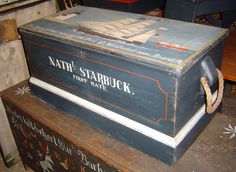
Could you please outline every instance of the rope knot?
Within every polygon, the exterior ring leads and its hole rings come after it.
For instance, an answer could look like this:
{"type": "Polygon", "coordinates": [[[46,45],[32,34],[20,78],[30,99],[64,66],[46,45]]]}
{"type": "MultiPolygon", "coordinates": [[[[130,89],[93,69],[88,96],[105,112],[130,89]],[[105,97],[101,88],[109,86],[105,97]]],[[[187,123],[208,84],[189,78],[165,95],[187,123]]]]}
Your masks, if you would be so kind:
{"type": "Polygon", "coordinates": [[[218,92],[216,100],[213,103],[212,100],[212,94],[209,86],[207,81],[205,77],[202,77],[201,79],[201,83],[203,87],[206,94],[206,112],[209,114],[213,113],[217,108],[220,104],[222,100],[223,96],[224,85],[224,81],[222,73],[217,68],[218,80],[218,92]]]}

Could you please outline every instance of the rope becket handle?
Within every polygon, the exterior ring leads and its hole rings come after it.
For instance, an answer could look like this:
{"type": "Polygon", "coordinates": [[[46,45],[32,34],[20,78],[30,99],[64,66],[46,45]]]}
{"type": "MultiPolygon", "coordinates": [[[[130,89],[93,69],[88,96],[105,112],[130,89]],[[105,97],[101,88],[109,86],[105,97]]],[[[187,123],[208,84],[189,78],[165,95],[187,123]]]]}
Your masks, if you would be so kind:
{"type": "Polygon", "coordinates": [[[224,81],[223,76],[220,70],[217,69],[218,79],[218,92],[216,100],[213,103],[212,100],[212,94],[209,86],[207,81],[205,77],[202,77],[201,79],[201,83],[203,87],[206,94],[206,112],[209,114],[213,113],[217,108],[220,104],[222,100],[223,96],[224,85],[224,81]]]}

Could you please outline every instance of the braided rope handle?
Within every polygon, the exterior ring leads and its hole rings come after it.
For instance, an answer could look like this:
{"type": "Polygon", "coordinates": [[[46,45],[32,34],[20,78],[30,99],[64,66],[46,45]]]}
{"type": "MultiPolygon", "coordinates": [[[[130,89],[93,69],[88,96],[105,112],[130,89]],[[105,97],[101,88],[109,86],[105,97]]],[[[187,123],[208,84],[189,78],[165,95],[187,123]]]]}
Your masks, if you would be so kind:
{"type": "Polygon", "coordinates": [[[202,77],[201,79],[201,83],[205,91],[206,95],[206,99],[207,103],[206,108],[207,113],[209,114],[213,113],[220,104],[222,100],[223,96],[224,85],[224,81],[222,73],[217,68],[218,78],[218,84],[219,86],[218,91],[218,95],[216,100],[214,101],[216,102],[212,102],[212,94],[207,81],[205,77],[202,77]]]}

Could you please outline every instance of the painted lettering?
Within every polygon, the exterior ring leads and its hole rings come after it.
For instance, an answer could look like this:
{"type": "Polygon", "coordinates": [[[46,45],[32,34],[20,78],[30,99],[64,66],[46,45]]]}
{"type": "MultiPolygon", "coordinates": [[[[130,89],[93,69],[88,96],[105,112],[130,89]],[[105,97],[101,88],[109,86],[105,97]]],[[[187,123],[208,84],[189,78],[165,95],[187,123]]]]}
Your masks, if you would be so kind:
{"type": "Polygon", "coordinates": [[[86,78],[90,80],[91,87],[92,86],[98,88],[102,90],[106,91],[109,86],[118,90],[123,91],[129,94],[133,94],[130,89],[130,84],[115,78],[113,78],[109,76],[99,73],[93,71],[86,68],[80,67],[80,76],[86,78]]]}
{"type": "MultiPolygon", "coordinates": [[[[104,91],[107,91],[109,87],[125,92],[125,93],[134,95],[134,92],[132,92],[130,83],[125,82],[119,79],[97,72],[94,71],[83,67],[79,67],[77,71],[76,70],[76,66],[75,66],[73,61],[68,62],[68,61],[61,60],[51,56],[49,56],[48,55],[49,65],[62,70],[72,73],[72,78],[75,80],[85,84],[90,84],[90,86],[97,88],[104,91]],[[73,73],[75,72],[78,74],[73,73]]],[[[81,50],[81,55],[85,55],[84,54],[81,50]]]]}
{"type": "Polygon", "coordinates": [[[83,78],[84,77],[86,76],[85,72],[82,67],[79,68],[80,72],[80,74],[83,78]]]}
{"type": "Polygon", "coordinates": [[[91,86],[95,87],[104,91],[107,91],[107,87],[104,85],[102,85],[98,83],[91,81],[90,82],[91,86]]]}
{"type": "Polygon", "coordinates": [[[80,162],[84,165],[83,168],[84,172],[85,171],[85,167],[88,167],[90,169],[92,169],[88,171],[91,171],[92,170],[96,172],[106,172],[101,168],[99,163],[95,163],[91,161],[88,159],[86,154],[82,151],[78,149],[78,150],[77,152],[80,158],[80,162]]]}
{"type": "Polygon", "coordinates": [[[90,79],[96,81],[97,81],[97,79],[94,72],[92,71],[91,70],[91,75],[90,79]]]}
{"type": "Polygon", "coordinates": [[[11,121],[15,121],[18,120],[18,121],[26,126],[34,132],[43,138],[47,141],[52,143],[56,146],[58,147],[63,151],[72,156],[72,149],[65,144],[64,141],[59,138],[55,137],[55,136],[45,132],[44,128],[40,128],[35,122],[33,122],[28,118],[20,114],[17,114],[17,112],[9,107],[7,105],[6,108],[7,113],[11,115],[13,120],[11,121]]]}
{"type": "MultiPolygon", "coordinates": [[[[124,83],[124,91],[130,94],[131,94],[130,87],[129,88],[130,84],[125,82],[124,83]]],[[[134,94],[133,92],[132,94],[134,94]]]]}
{"type": "Polygon", "coordinates": [[[103,76],[105,76],[99,73],[97,73],[97,81],[103,85],[104,85],[103,80],[103,76]]]}
{"type": "Polygon", "coordinates": [[[87,79],[85,78],[83,78],[79,76],[73,74],[72,76],[74,80],[81,82],[86,84],[87,83],[87,79]]]}
{"type": "Polygon", "coordinates": [[[123,84],[119,79],[117,82],[117,88],[120,90],[124,89],[123,88],[123,84]]]}
{"type": "Polygon", "coordinates": [[[69,62],[68,62],[54,58],[55,57],[48,56],[49,61],[49,65],[60,69],[64,70],[68,72],[71,72],[72,73],[75,68],[74,62],[73,61],[69,62]]]}
{"type": "Polygon", "coordinates": [[[103,81],[104,85],[109,85],[109,79],[106,75],[102,76],[104,77],[104,83],[103,81]]]}
{"type": "MultiPolygon", "coordinates": [[[[56,136],[42,127],[37,123],[36,123],[29,118],[28,118],[21,114],[16,112],[16,111],[9,106],[6,106],[6,110],[9,115],[11,120],[10,121],[13,125],[15,127],[18,129],[20,129],[19,125],[21,125],[22,124],[29,128],[32,132],[43,138],[47,141],[50,142],[63,151],[70,155],[74,157],[74,154],[72,153],[72,149],[74,149],[74,147],[71,148],[70,146],[59,137],[56,136]],[[18,125],[14,125],[14,124],[18,124],[18,125]]],[[[76,155],[78,155],[79,161],[80,161],[82,165],[80,171],[81,169],[81,172],[89,171],[100,172],[105,172],[105,170],[101,167],[100,163],[97,162],[90,159],[89,158],[82,150],[78,149],[76,151],[76,155]]]]}

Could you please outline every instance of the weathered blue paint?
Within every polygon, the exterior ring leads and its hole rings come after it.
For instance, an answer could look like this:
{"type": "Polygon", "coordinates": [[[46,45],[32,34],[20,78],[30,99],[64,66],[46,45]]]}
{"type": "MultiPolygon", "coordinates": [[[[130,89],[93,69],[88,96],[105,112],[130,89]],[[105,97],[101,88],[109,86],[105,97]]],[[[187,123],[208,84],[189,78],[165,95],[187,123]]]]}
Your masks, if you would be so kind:
{"type": "MultiPolygon", "coordinates": [[[[140,15],[124,13],[93,8],[79,7],[28,24],[20,28],[30,69],[31,76],[101,106],[174,138],[192,117],[205,104],[205,95],[200,83],[200,77],[206,76],[213,92],[217,89],[216,67],[220,68],[223,46],[223,40],[227,32],[224,29],[140,15]],[[204,65],[210,68],[210,73],[206,73],[204,65]],[[128,33],[130,29],[136,30],[128,33]],[[117,29],[122,25],[123,29],[117,29]],[[129,22],[129,26],[124,25],[129,22]]],[[[117,138],[158,157],[163,154],[163,161],[175,162],[174,158],[178,157],[174,150],[170,151],[166,148],[162,148],[159,143],[154,143],[154,140],[147,139],[149,147],[142,144],[147,141],[137,142],[135,140],[143,140],[146,136],[124,127],[119,124],[114,124],[107,119],[75,105],[68,100],[63,99],[31,83],[34,93],[45,101],[62,110],[85,121],[117,138]],[[157,152],[152,153],[153,148],[160,148],[157,152]],[[133,139],[132,135],[137,136],[133,139]]],[[[185,150],[188,146],[183,146],[179,149],[185,150]]],[[[189,143],[193,141],[194,136],[191,140],[187,141],[189,143]]]]}
{"type": "MultiPolygon", "coordinates": [[[[160,120],[167,120],[167,114],[173,114],[174,110],[174,106],[172,100],[176,91],[175,84],[176,80],[170,75],[161,72],[158,77],[155,70],[140,66],[140,65],[131,66],[130,63],[124,61],[120,61],[116,59],[109,61],[114,55],[107,56],[102,54],[98,54],[91,51],[85,51],[87,58],[85,59],[80,57],[81,49],[70,45],[66,45],[48,40],[43,44],[35,44],[31,41],[29,45],[25,40],[25,46],[30,47],[28,52],[31,75],[44,81],[73,93],[114,111],[122,114],[130,118],[151,126],[154,128],[161,128],[157,125],[160,120]],[[73,76],[77,76],[81,78],[87,78],[81,76],[81,71],[79,70],[82,66],[83,69],[88,69],[130,84],[130,93],[114,88],[107,86],[107,91],[105,91],[96,87],[92,86],[90,79],[86,83],[82,82],[78,78],[73,80],[73,76]],[[73,61],[76,68],[73,73],[50,66],[48,56],[70,62],[73,61]],[[167,83],[173,83],[171,84],[160,85],[160,83],[167,83]],[[132,101],[129,100],[132,96],[132,101]]],[[[170,115],[170,120],[166,121],[162,128],[169,134],[174,130],[171,128],[166,126],[174,126],[170,115]]],[[[41,42],[41,39],[37,38],[37,42],[41,42]]],[[[32,40],[36,40],[35,36],[32,40]]]]}
{"type": "MultiPolygon", "coordinates": [[[[187,105],[178,107],[184,107],[184,110],[177,110],[178,101],[182,94],[176,97],[182,90],[178,85],[187,84],[189,81],[180,82],[179,78],[186,78],[185,74],[188,74],[190,78],[195,75],[194,82],[190,82],[192,88],[197,89],[188,91],[188,95],[196,95],[200,91],[200,87],[199,81],[202,74],[200,66],[195,63],[204,60],[206,52],[210,52],[211,47],[220,42],[225,34],[224,29],[198,25],[146,16],[123,13],[92,8],[81,7],[63,12],[74,16],[61,20],[58,19],[59,14],[23,26],[20,30],[23,37],[26,53],[29,60],[31,75],[44,81],[73,93],[95,103],[152,127],[157,129],[162,128],[161,130],[170,135],[175,135],[179,129],[175,129],[175,120],[185,118],[179,123],[180,129],[191,116],[199,108],[203,101],[196,105],[196,109],[191,107],[199,97],[189,97],[187,105]],[[128,19],[139,23],[152,21],[150,26],[137,32],[140,34],[155,29],[155,34],[142,43],[137,43],[139,39],[131,42],[125,38],[112,38],[93,32],[93,34],[80,28],[86,26],[86,22],[109,22],[114,24],[119,21],[125,22],[128,19]],[[108,86],[104,82],[96,82],[98,78],[94,79],[88,78],[88,74],[84,75],[85,69],[91,75],[91,71],[99,75],[110,77],[121,83],[121,89],[108,86]],[[52,66],[51,59],[65,63],[73,64],[70,69],[63,69],[62,64],[58,67],[52,66]],[[196,70],[189,70],[190,66],[196,70]],[[193,87],[193,83],[199,86],[193,87]],[[191,112],[186,111],[187,108],[191,112]]],[[[211,57],[217,59],[221,57],[211,57]]],[[[184,100],[179,103],[183,104],[184,100]]]]}
{"type": "Polygon", "coordinates": [[[171,20],[160,18],[141,15],[118,12],[93,8],[79,7],[81,8],[74,8],[58,14],[52,17],[45,18],[26,25],[21,27],[20,31],[33,33],[43,35],[52,39],[60,40],[64,42],[70,42],[81,47],[91,49],[94,51],[117,54],[120,60],[131,61],[137,63],[146,64],[153,67],[170,72],[176,75],[178,75],[185,71],[191,63],[198,59],[197,55],[205,51],[210,47],[215,45],[226,34],[226,30],[219,28],[171,20]],[[125,28],[118,31],[124,33],[124,37],[107,36],[111,33],[97,33],[94,29],[98,27],[105,27],[108,32],[110,26],[116,28],[115,23],[130,23],[122,27],[125,28]],[[135,25],[135,28],[144,26],[144,28],[135,31],[132,36],[127,37],[125,33],[130,27],[134,28],[135,25]],[[135,39],[135,36],[138,36],[149,33],[149,31],[153,31],[148,39],[135,39]],[[61,17],[64,13],[70,15],[67,20],[61,17]],[[89,28],[90,25],[94,25],[94,28],[89,28]],[[138,26],[134,24],[139,24],[138,26]]]}
{"type": "Polygon", "coordinates": [[[48,102],[52,106],[65,112],[72,116],[80,119],[91,125],[91,126],[104,132],[113,137],[134,147],[150,155],[159,159],[165,163],[169,164],[174,164],[181,156],[193,142],[198,135],[205,127],[211,120],[212,116],[204,115],[202,119],[198,123],[188,134],[180,144],[175,148],[173,148],[143,135],[128,128],[124,127],[121,125],[107,119],[101,117],[95,113],[77,105],[50,92],[34,85],[31,85],[32,91],[35,95],[44,101],[48,102]]]}

